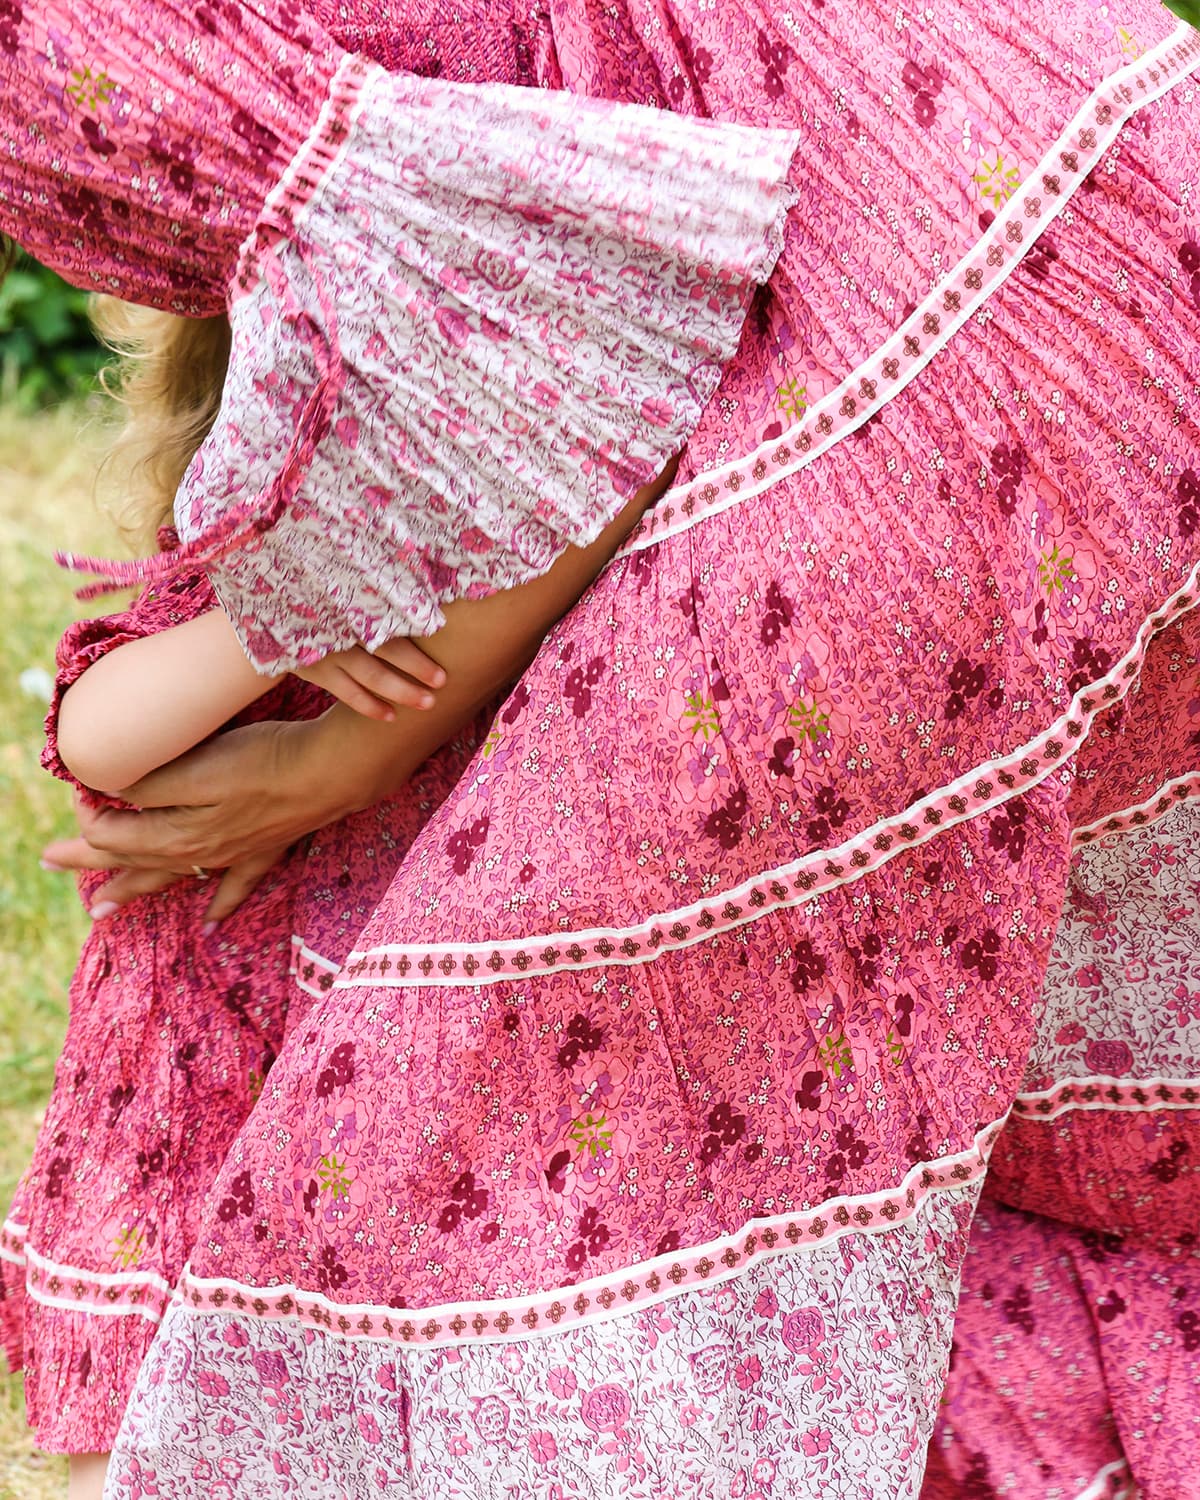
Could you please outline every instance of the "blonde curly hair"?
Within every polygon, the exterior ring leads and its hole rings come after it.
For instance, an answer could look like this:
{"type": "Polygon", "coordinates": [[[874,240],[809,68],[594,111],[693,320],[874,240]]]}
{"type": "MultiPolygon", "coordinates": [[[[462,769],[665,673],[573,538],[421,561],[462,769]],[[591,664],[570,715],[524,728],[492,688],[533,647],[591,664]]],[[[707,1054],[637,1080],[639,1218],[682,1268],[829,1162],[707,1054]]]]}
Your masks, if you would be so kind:
{"type": "Polygon", "coordinates": [[[130,304],[100,295],[92,303],[92,321],[99,337],[119,358],[101,374],[102,388],[126,409],[124,423],[103,464],[105,489],[120,491],[121,499],[109,505],[119,525],[135,542],[153,547],[156,529],[170,521],[175,493],[190,461],[214,423],[220,404],[230,351],[230,327],[224,315],[194,320],[130,304]]]}

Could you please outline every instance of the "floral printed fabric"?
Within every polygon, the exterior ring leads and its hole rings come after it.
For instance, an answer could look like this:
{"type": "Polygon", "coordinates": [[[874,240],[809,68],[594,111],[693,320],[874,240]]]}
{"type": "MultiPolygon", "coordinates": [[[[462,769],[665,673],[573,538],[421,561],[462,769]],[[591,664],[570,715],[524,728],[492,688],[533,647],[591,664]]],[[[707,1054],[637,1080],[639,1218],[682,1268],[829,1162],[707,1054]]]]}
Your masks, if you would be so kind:
{"type": "Polygon", "coordinates": [[[132,1424],[146,1439],[138,1457],[114,1463],[114,1492],[141,1497],[163,1492],[151,1408],[183,1398],[179,1378],[195,1358],[202,1364],[196,1407],[169,1413],[190,1432],[183,1484],[218,1498],[252,1494],[355,1500],[380,1493],[412,1500],[475,1500],[479,1495],[557,1497],[759,1497],[811,1494],[913,1497],[947,1356],[957,1275],[976,1190],[949,1192],[904,1228],[873,1236],[852,1232],[818,1250],[767,1262],[724,1286],[680,1296],[593,1329],[528,1340],[508,1348],[409,1352],[373,1339],[342,1340],[316,1331],[297,1344],[284,1324],[253,1323],[228,1315],[181,1321],[151,1354],[132,1424]]]}
{"type": "Polygon", "coordinates": [[[269,221],[291,215],[284,242],[266,246],[265,280],[255,280],[253,256],[239,279],[254,288],[233,307],[233,351],[223,413],[183,485],[176,509],[181,531],[199,551],[215,547],[214,582],[252,660],[265,671],[297,665],[361,641],[371,647],[399,634],[429,634],[443,624],[442,603],[514,586],[546,571],[568,544],[586,545],[686,442],[736,346],[751,295],[778,256],[795,133],[697,125],[660,112],[600,105],[560,94],[394,78],[376,72],[354,86],[339,80],[337,113],[322,127],[333,140],[352,114],[349,138],[310,202],[272,204],[269,221]],[[330,382],[341,389],[318,440],[295,454],[295,435],[330,382]],[[281,513],[276,475],[295,461],[310,466],[281,513]],[[234,515],[246,526],[242,546],[227,545],[234,515]],[[330,348],[313,348],[300,331],[314,325],[330,348]]]}
{"type": "Polygon", "coordinates": [[[1118,1232],[1101,1233],[1003,1207],[985,1194],[967,1253],[948,1381],[921,1500],[995,1500],[1010,1495],[1046,1500],[1192,1500],[1200,1494],[1195,1459],[1200,1441],[1200,1263],[1195,1238],[1157,1249],[1129,1242],[1118,1232]]]}
{"type": "MultiPolygon", "coordinates": [[[[600,1358],[610,1327],[767,1273],[787,1277],[834,1234],[905,1238],[941,1193],[970,1189],[1020,1085],[1070,872],[1074,754],[1145,671],[1154,637],[1195,605],[1199,558],[1191,375],[1200,311],[1181,275],[1196,229],[1174,167],[1196,132],[1196,96],[1183,75],[1197,57],[1149,4],[1099,41],[1089,8],[1030,10],[1018,39],[954,5],[896,27],[894,10],[828,1],[815,22],[755,8],[607,7],[603,19],[555,6],[561,77],[643,97],[681,75],[680,107],[803,127],[813,161],[776,270],[690,447],[717,497],[619,560],[550,638],[461,782],[418,837],[334,987],[296,1032],[217,1182],[210,1214],[119,1443],[112,1493],[198,1495],[194,1432],[240,1472],[258,1463],[275,1408],[229,1376],[231,1344],[281,1356],[291,1492],[318,1491],[331,1450],[369,1475],[373,1443],[315,1393],[378,1338],[404,1369],[386,1440],[441,1455],[439,1480],[461,1482],[449,1437],[469,1427],[481,1395],[506,1389],[505,1362],[540,1345],[600,1358]],[[1014,212],[995,213],[990,141],[961,178],[931,165],[959,150],[968,90],[980,117],[1013,134],[1026,188],[1014,212]],[[874,403],[812,462],[793,461],[804,380],[789,381],[815,348],[822,399],[874,403]],[[910,319],[915,375],[883,406],[855,365],[910,319]],[[980,310],[955,332],[939,272],[953,254],[964,275],[1013,258],[980,310]],[[425,1396],[426,1356],[478,1379],[425,1396]],[[775,440],[786,451],[767,481],[744,456],[775,440]]],[[[728,1445],[798,1474],[795,1430],[729,1406],[728,1445]]],[[[851,1437],[831,1424],[829,1493],[868,1494],[851,1437]]],[[[847,1295],[846,1315],[864,1320],[890,1293],[877,1274],[847,1295]]],[[[533,1433],[533,1397],[514,1394],[506,1433],[533,1433]]],[[[637,1494],[638,1473],[611,1468],[594,1494],[637,1494]]],[[[625,1346],[623,1385],[631,1396],[652,1355],[625,1346]]],[[[909,1494],[923,1465],[916,1449],[888,1482],[909,1494]]],[[[880,1454],[912,1430],[897,1418],[867,1440],[880,1454]]],[[[527,1460],[515,1437],[495,1457],[518,1476],[527,1460]]],[[[812,1385],[801,1400],[814,1426],[830,1393],[812,1385]]],[[[686,1400],[702,1408],[704,1365],[691,1365],[686,1400]]],[[[726,1463],[711,1482],[754,1492],[726,1463]]],[[[873,1392],[869,1365],[845,1377],[873,1392]]]]}
{"type": "Polygon", "coordinates": [[[117,8],[87,0],[6,0],[0,23],[0,230],[77,285],[193,316],[224,311],[240,245],[254,228],[265,200],[313,126],[342,54],[294,0],[256,9],[240,0],[142,0],[117,8]]]}
{"type": "MultiPolygon", "coordinates": [[[[0,1337],[12,1370],[24,1369],[28,1418],[43,1449],[66,1452],[106,1451],[113,1442],[134,1378],[199,1230],[204,1202],[224,1156],[264,1085],[276,1057],[319,988],[293,982],[292,931],[301,929],[323,954],[342,956],[385,888],[405,845],[451,787],[486,725],[472,726],[413,779],[402,796],[323,831],[291,852],[214,936],[199,933],[211,892],[194,880],[139,900],[91,929],[70,986],[68,1030],[38,1144],[0,1233],[0,1337]]],[[[68,780],[53,737],[57,704],[67,686],[109,651],[217,607],[211,588],[203,578],[181,578],[144,596],[125,613],[72,626],[60,646],[56,698],[48,723],[47,766],[68,780]]],[[[329,706],[324,693],[290,678],[267,694],[235,722],[309,717],[329,706]]],[[[90,871],[79,880],[85,905],[107,877],[90,871]]]]}
{"type": "MultiPolygon", "coordinates": [[[[1153,640],[1136,697],[1112,710],[1081,755],[1073,799],[1077,849],[1066,904],[1045,982],[1038,1034],[1014,1110],[994,1149],[992,1173],[967,1259],[948,1398],[939,1420],[924,1500],[968,1493],[983,1500],[1009,1492],[1049,1500],[1140,1494],[1148,1500],[1195,1494],[1200,1376],[1200,1226],[1195,1173],[1200,1144],[1200,925],[1200,614],[1195,611],[1153,640]]],[[[1019,821],[1006,832],[1009,840],[1022,837],[1019,821]]]]}

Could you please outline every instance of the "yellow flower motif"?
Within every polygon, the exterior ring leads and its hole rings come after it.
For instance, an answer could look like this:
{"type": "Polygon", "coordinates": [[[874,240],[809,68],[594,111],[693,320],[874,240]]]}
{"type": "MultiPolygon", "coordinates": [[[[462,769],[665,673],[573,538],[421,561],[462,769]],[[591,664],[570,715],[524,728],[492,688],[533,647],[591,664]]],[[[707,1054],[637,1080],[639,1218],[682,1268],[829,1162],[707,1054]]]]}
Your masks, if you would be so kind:
{"type": "Polygon", "coordinates": [[[113,1246],[113,1254],[125,1270],[132,1269],[139,1263],[146,1247],[145,1234],[140,1225],[132,1228],[124,1227],[116,1237],[113,1246]]]}
{"type": "Polygon", "coordinates": [[[789,709],[787,717],[788,727],[794,731],[800,739],[816,740],[829,732],[828,713],[817,705],[816,700],[811,705],[801,700],[796,703],[789,709]]]}
{"type": "Polygon", "coordinates": [[[1121,53],[1132,61],[1142,56],[1144,49],[1140,43],[1127,28],[1122,26],[1118,28],[1117,34],[1121,53]]]}
{"type": "Polygon", "coordinates": [[[350,1186],[353,1180],[345,1172],[345,1161],[331,1154],[318,1159],[318,1176],[321,1181],[321,1192],[330,1192],[334,1200],[348,1199],[350,1186]]]}
{"type": "Polygon", "coordinates": [[[103,70],[96,74],[90,65],[76,69],[70,76],[67,91],[79,106],[93,112],[97,111],[101,105],[109,103],[116,86],[114,81],[103,70]]]}
{"type": "Polygon", "coordinates": [[[611,1149],[611,1136],[613,1128],[604,1115],[595,1118],[589,1113],[582,1118],[573,1122],[568,1130],[569,1137],[575,1142],[577,1155],[581,1155],[586,1151],[594,1156],[608,1153],[611,1149]]]}
{"type": "Polygon", "coordinates": [[[683,717],[684,727],[694,734],[699,733],[707,743],[719,732],[719,720],[713,701],[696,692],[688,695],[685,699],[686,708],[683,717]]]}
{"type": "Polygon", "coordinates": [[[819,1052],[822,1060],[836,1078],[840,1078],[844,1069],[853,1071],[853,1057],[851,1047],[843,1032],[835,1038],[832,1033],[823,1039],[819,1052]]]}
{"type": "Polygon", "coordinates": [[[1012,196],[1020,184],[1020,173],[1016,166],[1006,167],[1001,153],[997,150],[995,162],[990,164],[985,159],[981,161],[979,170],[972,179],[980,186],[982,197],[990,200],[996,208],[1001,208],[1012,196]]]}
{"type": "Polygon", "coordinates": [[[1038,577],[1043,589],[1052,594],[1061,591],[1073,575],[1073,556],[1062,556],[1056,544],[1052,549],[1042,555],[1038,568],[1038,577]]]}
{"type": "Polygon", "coordinates": [[[778,401],[781,410],[794,420],[798,420],[808,408],[808,401],[806,384],[801,384],[797,379],[791,378],[780,387],[778,401]]]}

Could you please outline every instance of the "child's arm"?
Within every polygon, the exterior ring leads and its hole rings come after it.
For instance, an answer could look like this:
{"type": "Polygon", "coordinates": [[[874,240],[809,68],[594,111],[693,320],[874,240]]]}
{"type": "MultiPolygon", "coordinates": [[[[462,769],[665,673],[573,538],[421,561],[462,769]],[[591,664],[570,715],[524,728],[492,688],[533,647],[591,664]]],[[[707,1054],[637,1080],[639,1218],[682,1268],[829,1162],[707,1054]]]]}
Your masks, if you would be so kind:
{"type": "MultiPolygon", "coordinates": [[[[268,690],[279,679],[258,674],[248,662],[224,611],[217,609],[121,645],[92,664],[65,692],[57,715],[58,756],[79,782],[98,791],[117,792],[197,745],[268,690]]],[[[397,705],[427,710],[435,701],[427,687],[441,687],[446,673],[412,641],[401,641],[388,648],[389,661],[358,648],[334,654],[299,674],[367,717],[391,721],[397,705]]]]}
{"type": "Polygon", "coordinates": [[[260,676],[250,665],[225,614],[217,608],[185,622],[125,643],[93,663],[66,691],[59,708],[57,734],[59,758],[84,786],[110,792],[117,792],[201,742],[269,689],[276,679],[260,676]]]}

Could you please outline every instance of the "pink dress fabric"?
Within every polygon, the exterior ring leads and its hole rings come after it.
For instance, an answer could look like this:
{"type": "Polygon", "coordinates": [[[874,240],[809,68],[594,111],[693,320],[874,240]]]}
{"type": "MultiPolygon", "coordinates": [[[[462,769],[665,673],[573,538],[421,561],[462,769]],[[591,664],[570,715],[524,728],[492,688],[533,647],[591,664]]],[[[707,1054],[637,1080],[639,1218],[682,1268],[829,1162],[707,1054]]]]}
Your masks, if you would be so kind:
{"type": "Polygon", "coordinates": [[[180,554],[133,564],[74,563],[123,584],[202,567],[209,573],[252,662],[266,673],[308,664],[333,651],[438,629],[445,604],[538,578],[570,544],[588,545],[686,443],[738,343],[749,302],[776,262],[798,132],[678,119],[662,111],[557,92],[395,74],[343,50],[290,0],[261,11],[243,0],[195,6],[150,0],[117,18],[94,0],[43,0],[18,7],[0,33],[0,227],[69,278],[190,312],[229,308],[234,342],[224,403],[176,501],[180,554]],[[215,261],[202,280],[193,274],[202,243],[215,261]]]}
{"type": "MultiPolygon", "coordinates": [[[[459,737],[413,779],[402,796],[300,843],[210,939],[199,932],[211,891],[197,880],[140,899],[91,930],[71,983],[68,1030],[37,1147],[0,1231],[0,1337],[12,1370],[25,1370],[27,1417],[43,1449],[66,1452],[106,1451],[111,1446],[140,1363],[197,1235],[207,1193],[239,1127],[248,1115],[290,1030],[298,1024],[322,982],[306,982],[294,956],[296,931],[326,955],[343,955],[384,889],[404,847],[458,776],[479,738],[483,723],[459,737]]],[[[56,752],[54,729],[60,696],[87,668],[111,650],[217,607],[208,581],[193,577],[149,593],[123,614],[73,626],[62,641],[45,764],[58,775],[70,779],[56,752]]],[[[329,705],[322,692],[289,677],[234,723],[311,717],[329,705]]],[[[107,877],[90,871],[79,880],[85,906],[107,877]]]]}
{"type": "Polygon", "coordinates": [[[216,1184],[211,1211],[134,1393],[112,1465],[110,1495],[587,1496],[916,1495],[943,1377],[966,1237],[992,1143],[1019,1090],[1071,874],[1075,757],[1140,682],[1150,645],[1200,599],[1200,493],[1192,375],[1200,312],[1190,281],[1197,231],[1176,170],[1195,137],[1197,40],[1155,5],[1131,3],[1120,27],[1086,4],[1029,9],[1017,39],[985,13],[933,5],[897,30],[894,10],[832,0],[800,21],[748,3],[720,12],[636,1],[600,10],[556,3],[536,54],[546,82],[722,117],[805,129],[783,255],[691,443],[683,479],[546,645],[460,782],[419,835],[344,968],[289,1042],[216,1184]]]}
{"type": "MultiPolygon", "coordinates": [[[[193,883],[142,901],[91,933],[71,985],[69,1030],[38,1147],[0,1230],[0,1340],[12,1369],[25,1371],[27,1417],[43,1450],[67,1452],[105,1451],[111,1446],[140,1363],[195,1238],[205,1197],[234,1133],[249,1113],[289,1028],[325,990],[420,823],[452,786],[486,725],[480,721],[439,754],[400,797],[311,837],[212,941],[198,934],[209,896],[193,883]]],[[[395,69],[465,81],[533,83],[531,49],[519,24],[499,5],[425,0],[403,6],[346,4],[306,6],[340,44],[395,69]]],[[[144,597],[127,613],[72,628],[60,647],[59,695],[90,663],[120,644],[192,617],[215,604],[210,586],[187,577],[144,597]]],[[[324,705],[317,690],[295,683],[273,691],[238,721],[306,716],[324,705]]],[[[54,750],[55,707],[50,714],[48,770],[66,776],[54,750]]],[[[88,875],[80,883],[85,906],[103,877],[88,875]]],[[[193,268],[180,274],[176,289],[201,285],[193,268]]]]}
{"type": "Polygon", "coordinates": [[[1011,1116],[993,1151],[991,1174],[966,1261],[950,1376],[931,1455],[925,1498],[1019,1494],[1037,1500],[1079,1500],[1136,1494],[1146,1500],[1199,1496],[1200,1420],[1200,1222],[1196,1175],[1200,1167],[1200,621],[1194,613],[1154,637],[1136,695],[1106,714],[1080,757],[1072,802],[1075,854],[1064,912],[1044,985],[1037,1036],[1011,1116]]]}

